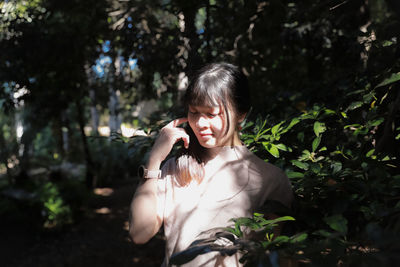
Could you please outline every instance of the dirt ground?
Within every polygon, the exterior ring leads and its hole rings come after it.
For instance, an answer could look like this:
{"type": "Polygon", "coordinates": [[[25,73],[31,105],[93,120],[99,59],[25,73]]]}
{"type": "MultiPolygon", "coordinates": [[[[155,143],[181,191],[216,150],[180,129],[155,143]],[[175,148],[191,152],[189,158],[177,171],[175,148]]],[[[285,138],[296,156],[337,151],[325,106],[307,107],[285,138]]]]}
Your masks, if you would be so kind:
{"type": "Polygon", "coordinates": [[[106,266],[160,266],[164,256],[164,241],[160,232],[150,242],[144,245],[136,245],[131,242],[128,236],[128,214],[129,206],[134,190],[133,182],[124,182],[116,185],[111,188],[103,188],[94,190],[97,196],[90,202],[88,210],[80,221],[62,231],[54,232],[36,233],[21,225],[12,225],[0,228],[0,266],[24,267],[38,266],[42,267],[93,266],[99,267],[106,266]]]}

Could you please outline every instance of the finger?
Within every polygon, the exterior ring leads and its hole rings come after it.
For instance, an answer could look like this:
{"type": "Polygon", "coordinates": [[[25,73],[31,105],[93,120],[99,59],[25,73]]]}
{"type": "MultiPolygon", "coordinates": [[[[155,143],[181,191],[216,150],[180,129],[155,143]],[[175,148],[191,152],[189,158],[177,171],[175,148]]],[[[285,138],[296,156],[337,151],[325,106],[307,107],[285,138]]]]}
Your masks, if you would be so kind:
{"type": "Polygon", "coordinates": [[[190,141],[190,138],[188,134],[183,130],[176,133],[175,138],[176,142],[181,139],[184,143],[184,147],[187,149],[188,149],[190,141]]]}
{"type": "Polygon", "coordinates": [[[186,118],[180,118],[176,119],[172,121],[168,124],[167,123],[167,127],[174,128],[181,124],[182,124],[188,121],[188,119],[186,118]]]}

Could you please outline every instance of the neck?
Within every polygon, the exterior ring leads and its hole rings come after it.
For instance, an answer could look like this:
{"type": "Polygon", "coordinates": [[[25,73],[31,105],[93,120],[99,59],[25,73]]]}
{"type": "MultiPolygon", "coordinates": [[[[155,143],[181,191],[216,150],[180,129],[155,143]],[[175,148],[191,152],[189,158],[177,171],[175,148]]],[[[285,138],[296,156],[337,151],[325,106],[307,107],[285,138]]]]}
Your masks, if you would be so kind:
{"type": "Polygon", "coordinates": [[[237,133],[235,133],[231,140],[230,140],[225,144],[221,146],[216,147],[207,149],[206,154],[206,161],[208,161],[214,159],[222,150],[227,149],[231,147],[239,146],[243,146],[243,145],[237,133]]]}

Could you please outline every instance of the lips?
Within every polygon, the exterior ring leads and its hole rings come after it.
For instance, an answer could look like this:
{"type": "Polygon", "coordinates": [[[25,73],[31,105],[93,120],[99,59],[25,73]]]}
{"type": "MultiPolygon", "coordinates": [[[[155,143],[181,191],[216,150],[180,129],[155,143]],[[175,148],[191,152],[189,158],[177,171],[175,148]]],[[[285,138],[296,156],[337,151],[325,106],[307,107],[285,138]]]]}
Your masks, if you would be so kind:
{"type": "Polygon", "coordinates": [[[207,140],[212,137],[212,133],[198,133],[198,137],[204,140],[207,140]]]}

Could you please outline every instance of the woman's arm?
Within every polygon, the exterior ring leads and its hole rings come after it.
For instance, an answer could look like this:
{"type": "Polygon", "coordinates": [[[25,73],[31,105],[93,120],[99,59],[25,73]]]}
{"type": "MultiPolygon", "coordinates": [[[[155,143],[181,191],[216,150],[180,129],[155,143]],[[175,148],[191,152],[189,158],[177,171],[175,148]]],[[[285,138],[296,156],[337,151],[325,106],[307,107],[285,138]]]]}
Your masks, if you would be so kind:
{"type": "MultiPolygon", "coordinates": [[[[153,237],[159,230],[162,224],[162,219],[157,214],[157,179],[146,179],[145,181],[141,182],[136,191],[130,206],[130,224],[129,233],[134,243],[141,244],[145,243],[153,237]]],[[[185,131],[177,126],[187,121],[185,117],[171,122],[161,129],[160,133],[150,153],[149,159],[146,165],[147,170],[159,170],[162,162],[168,155],[172,149],[173,145],[181,138],[184,142],[184,146],[188,148],[189,142],[189,137],[185,131]]]]}

